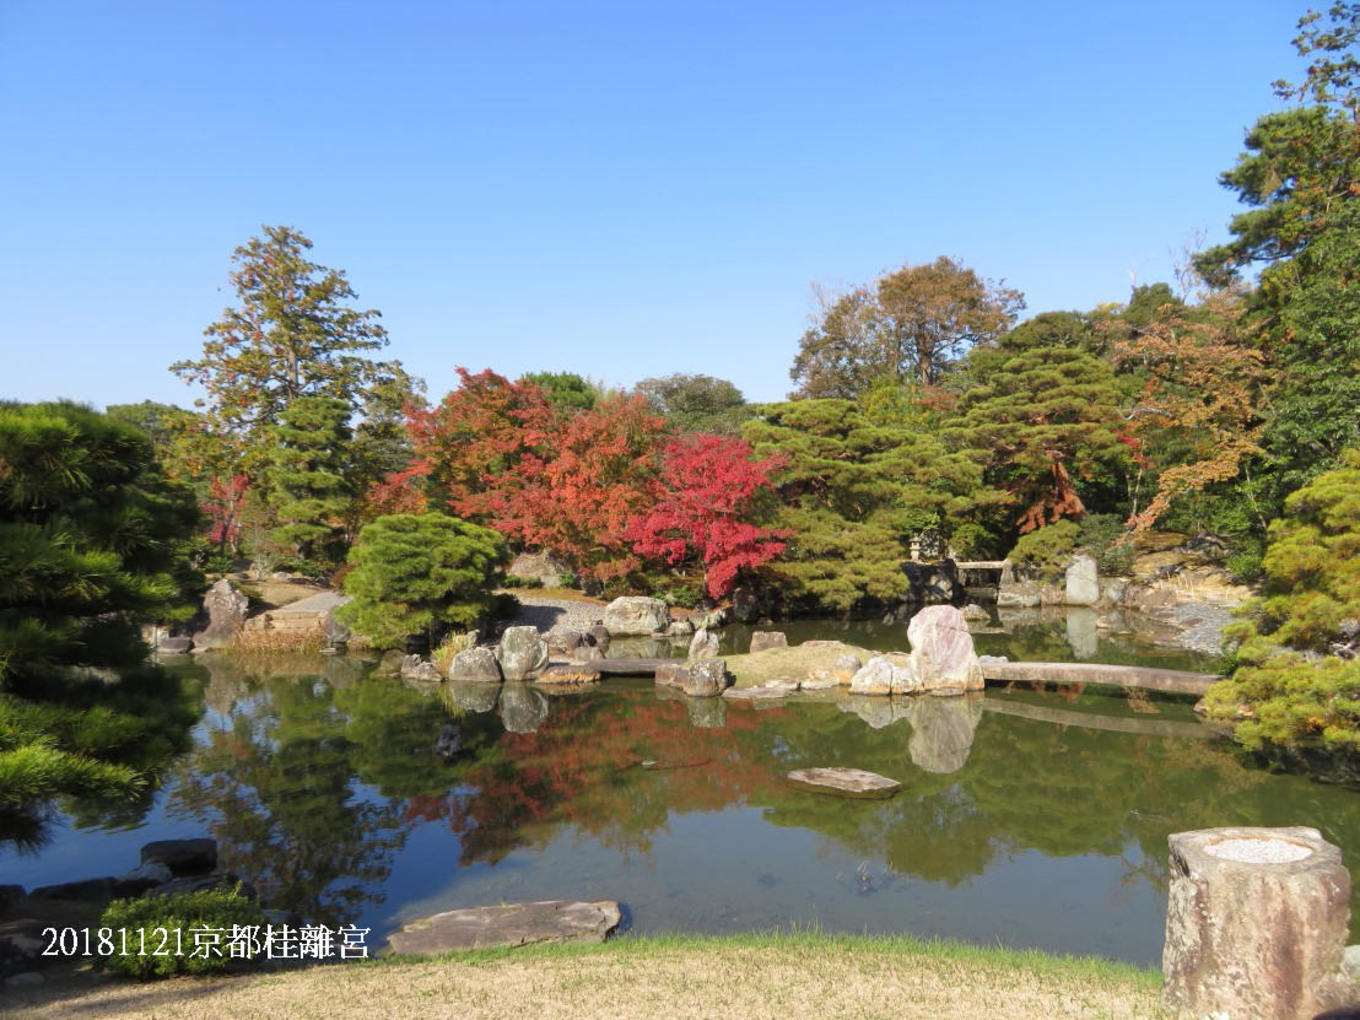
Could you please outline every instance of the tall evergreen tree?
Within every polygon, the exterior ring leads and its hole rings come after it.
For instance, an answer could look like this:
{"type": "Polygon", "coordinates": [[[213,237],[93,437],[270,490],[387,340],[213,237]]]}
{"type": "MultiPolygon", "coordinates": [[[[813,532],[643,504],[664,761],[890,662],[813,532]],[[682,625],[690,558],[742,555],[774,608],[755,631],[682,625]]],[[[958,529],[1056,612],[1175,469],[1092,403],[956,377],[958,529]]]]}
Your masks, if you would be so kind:
{"type": "Polygon", "coordinates": [[[239,302],[207,329],[201,357],[177,362],[170,369],[189,382],[199,382],[207,392],[200,429],[212,442],[232,450],[231,474],[244,469],[253,476],[261,465],[263,430],[278,425],[286,409],[299,397],[321,396],[344,400],[352,411],[360,409],[374,389],[406,376],[398,362],[375,363],[366,356],[388,344],[378,310],[353,307],[356,295],[344,272],[312,262],[307,256],[313,242],[293,227],[265,226],[262,235],[237,248],[231,259],[237,265],[229,277],[239,302]]]}
{"type": "Polygon", "coordinates": [[[1276,92],[1283,99],[1308,103],[1261,117],[1246,137],[1246,151],[1220,181],[1251,208],[1231,220],[1232,240],[1198,255],[1195,266],[1215,285],[1229,283],[1244,269],[1260,267],[1259,285],[1252,294],[1250,313],[1263,332],[1265,353],[1280,373],[1263,436],[1276,509],[1288,492],[1335,464],[1342,449],[1360,444],[1360,212],[1360,90],[1357,86],[1356,44],[1360,34],[1360,5],[1337,3],[1324,16],[1313,12],[1302,19],[1295,45],[1300,55],[1312,58],[1303,83],[1276,82],[1276,92]]]}
{"type": "Polygon", "coordinates": [[[273,532],[276,541],[296,547],[300,560],[335,562],[344,537],[344,527],[353,492],[347,476],[349,446],[352,435],[347,423],[351,409],[344,400],[328,397],[299,397],[283,412],[281,422],[270,431],[275,444],[270,453],[269,486],[279,525],[273,532]]]}

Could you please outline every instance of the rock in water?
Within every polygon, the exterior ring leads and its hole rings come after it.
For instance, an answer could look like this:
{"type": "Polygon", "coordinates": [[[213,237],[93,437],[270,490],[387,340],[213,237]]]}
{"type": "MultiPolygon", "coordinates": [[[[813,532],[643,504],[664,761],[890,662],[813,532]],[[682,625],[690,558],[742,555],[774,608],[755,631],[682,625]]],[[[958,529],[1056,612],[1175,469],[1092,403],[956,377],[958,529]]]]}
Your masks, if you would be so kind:
{"type": "Polygon", "coordinates": [[[719,650],[719,640],[718,635],[710,633],[706,628],[700,628],[694,634],[688,649],[688,657],[690,661],[716,658],[719,650]]]}
{"type": "Polygon", "coordinates": [[[1338,849],[1311,827],[1249,828],[1242,827],[1175,833],[1170,836],[1170,883],[1163,956],[1163,1005],[1172,1016],[1198,1016],[1309,1018],[1343,1003],[1348,991],[1339,975],[1349,923],[1350,876],[1338,849]]]}
{"type": "Polygon", "coordinates": [[[909,657],[906,653],[889,653],[873,657],[850,678],[850,693],[856,695],[882,695],[919,693],[922,689],[909,657]]]}
{"type": "Polygon", "coordinates": [[[444,679],[435,664],[418,655],[406,655],[403,660],[400,670],[400,675],[403,679],[430,682],[438,682],[444,679]]]}
{"type": "Polygon", "coordinates": [[[757,631],[752,634],[750,644],[750,653],[756,653],[771,648],[788,646],[787,636],[783,632],[775,631],[757,631]]]}
{"type": "Polygon", "coordinates": [[[689,697],[716,697],[722,694],[724,690],[732,684],[733,680],[728,672],[725,658],[712,658],[693,663],[686,669],[687,681],[682,678],[680,687],[689,697]]]}
{"type": "Polygon", "coordinates": [[[649,635],[667,630],[670,622],[668,606],[659,599],[637,596],[625,596],[614,599],[605,609],[603,625],[611,635],[649,635]]]}
{"type": "Polygon", "coordinates": [[[536,679],[536,683],[551,685],[577,685],[594,683],[600,681],[603,675],[597,670],[579,665],[560,665],[550,666],[538,675],[536,679]]]}
{"type": "Polygon", "coordinates": [[[788,773],[786,779],[795,785],[819,792],[857,798],[885,798],[896,794],[901,788],[901,783],[878,774],[863,770],[840,767],[825,767],[795,770],[788,773]]]}
{"type": "Polygon", "coordinates": [[[513,947],[549,942],[601,942],[619,926],[622,915],[617,901],[572,901],[557,900],[472,908],[445,912],[409,922],[389,936],[389,943],[394,952],[401,954],[432,955],[461,950],[513,947]]]}
{"type": "Polygon", "coordinates": [[[493,650],[486,647],[474,647],[457,653],[450,663],[448,679],[455,682],[466,682],[497,683],[502,680],[501,666],[493,650]]]}
{"type": "Polygon", "coordinates": [[[1066,570],[1066,585],[1065,600],[1067,605],[1082,606],[1090,606],[1096,604],[1100,598],[1099,578],[1096,561],[1088,554],[1078,552],[1066,570]]]}
{"type": "Polygon", "coordinates": [[[215,838],[197,838],[154,841],[141,846],[140,861],[143,865],[154,861],[162,863],[176,876],[191,875],[214,871],[218,863],[218,850],[215,838]]]}
{"type": "Polygon", "coordinates": [[[918,688],[903,693],[955,694],[971,690],[982,690],[985,685],[983,674],[965,618],[958,608],[946,605],[926,607],[913,616],[908,626],[908,639],[911,647],[909,669],[918,688]]]}
{"type": "Polygon", "coordinates": [[[498,649],[498,657],[505,680],[522,680],[540,671],[547,665],[549,656],[548,646],[534,626],[517,626],[507,628],[503,634],[498,649]]]}
{"type": "Polygon", "coordinates": [[[226,577],[213,584],[204,597],[203,608],[208,617],[208,624],[204,629],[193,635],[194,650],[199,651],[217,649],[233,645],[244,626],[249,603],[248,598],[234,587],[226,577]]]}

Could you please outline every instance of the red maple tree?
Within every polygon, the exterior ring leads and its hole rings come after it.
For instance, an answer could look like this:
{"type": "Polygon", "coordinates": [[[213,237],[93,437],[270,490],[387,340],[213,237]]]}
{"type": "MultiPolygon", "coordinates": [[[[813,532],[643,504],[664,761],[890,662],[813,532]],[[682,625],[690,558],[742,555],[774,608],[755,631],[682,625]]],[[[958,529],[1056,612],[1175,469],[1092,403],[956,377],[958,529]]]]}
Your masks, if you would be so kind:
{"type": "Polygon", "coordinates": [[[208,539],[220,548],[236,549],[241,529],[240,515],[246,494],[250,487],[249,478],[244,474],[237,474],[225,479],[215,476],[210,483],[208,497],[200,505],[209,522],[208,539]]]}
{"type": "Polygon", "coordinates": [[[741,571],[764,565],[784,550],[786,533],[750,524],[760,489],[772,489],[770,473],[785,464],[781,457],[752,460],[752,448],[747,441],[712,435],[700,435],[669,443],[664,456],[665,468],[654,507],[632,519],[624,533],[639,554],[662,558],[674,566],[693,556],[703,563],[706,589],[713,599],[721,599],[731,592],[741,571]]]}
{"type": "Polygon", "coordinates": [[[515,502],[516,516],[503,520],[503,529],[530,546],[548,548],[567,558],[579,572],[602,581],[628,573],[638,565],[625,532],[632,519],[652,507],[660,468],[658,450],[667,433],[666,421],[652,413],[645,398],[633,396],[603,400],[596,408],[574,414],[559,433],[553,453],[530,484],[524,486],[515,502]]]}

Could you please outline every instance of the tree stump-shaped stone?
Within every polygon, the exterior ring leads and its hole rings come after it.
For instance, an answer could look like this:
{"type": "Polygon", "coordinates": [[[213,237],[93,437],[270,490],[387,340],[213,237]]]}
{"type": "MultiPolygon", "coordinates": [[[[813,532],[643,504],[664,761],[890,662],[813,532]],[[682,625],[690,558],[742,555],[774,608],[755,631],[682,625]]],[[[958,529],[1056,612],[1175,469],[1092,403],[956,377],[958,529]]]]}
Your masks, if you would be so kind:
{"type": "Polygon", "coordinates": [[[1309,827],[1219,828],[1170,835],[1170,888],[1163,957],[1164,1005],[1175,1017],[1309,1018],[1340,1003],[1346,992],[1339,973],[1349,922],[1350,879],[1339,849],[1309,827]]]}

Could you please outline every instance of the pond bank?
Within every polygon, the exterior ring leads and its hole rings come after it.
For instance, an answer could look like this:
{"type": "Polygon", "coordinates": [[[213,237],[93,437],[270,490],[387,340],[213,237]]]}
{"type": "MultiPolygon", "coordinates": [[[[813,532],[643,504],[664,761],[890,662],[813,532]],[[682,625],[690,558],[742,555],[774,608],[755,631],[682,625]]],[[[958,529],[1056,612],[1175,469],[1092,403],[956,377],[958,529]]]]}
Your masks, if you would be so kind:
{"type": "Polygon", "coordinates": [[[377,1001],[385,1014],[409,1017],[600,1016],[658,1017],[769,1016],[1035,1017],[1147,1017],[1156,1016],[1161,983],[1158,972],[1102,960],[977,947],[957,942],[807,933],[718,937],[619,938],[600,945],[533,947],[507,951],[455,954],[433,960],[390,960],[230,978],[173,980],[149,985],[100,980],[87,973],[72,973],[38,988],[15,990],[4,1004],[6,1014],[45,1019],[81,1015],[205,1017],[282,1016],[372,1016],[377,1001]]]}

